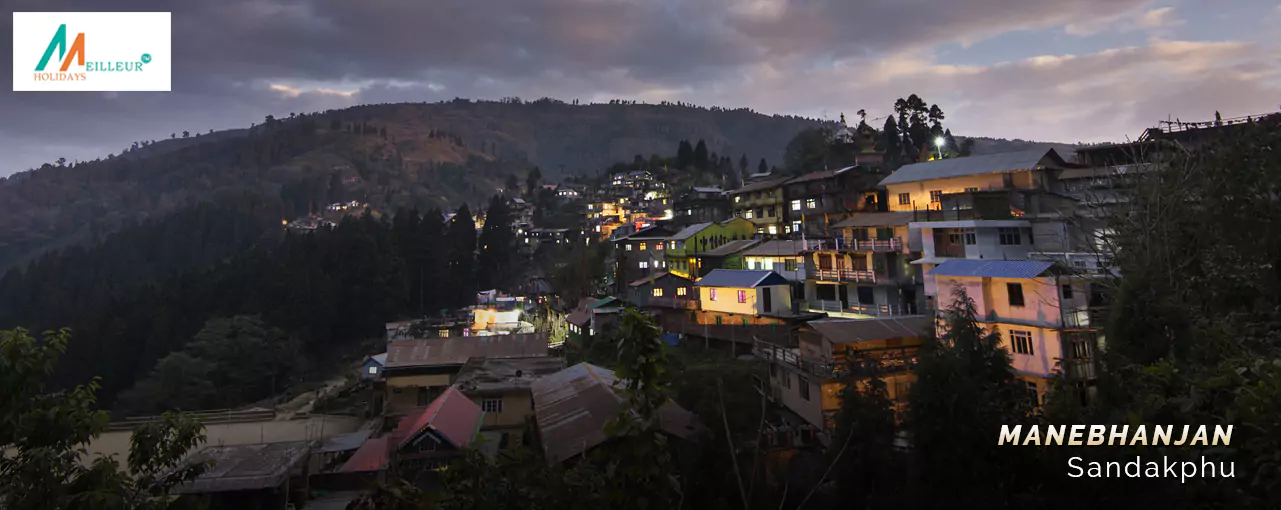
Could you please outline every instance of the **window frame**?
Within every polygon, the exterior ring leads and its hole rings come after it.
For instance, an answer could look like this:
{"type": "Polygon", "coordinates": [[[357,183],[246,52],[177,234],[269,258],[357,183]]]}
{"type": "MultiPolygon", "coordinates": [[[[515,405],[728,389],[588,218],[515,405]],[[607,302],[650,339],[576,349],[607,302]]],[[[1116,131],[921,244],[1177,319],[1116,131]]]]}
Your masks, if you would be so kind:
{"type": "Polygon", "coordinates": [[[488,413],[501,414],[503,411],[503,399],[500,397],[487,397],[481,399],[481,407],[483,412],[488,413]]]}
{"type": "Polygon", "coordinates": [[[1006,284],[1007,296],[1007,302],[1010,307],[1026,307],[1026,301],[1021,283],[1007,282],[1006,284]]]}
{"type": "Polygon", "coordinates": [[[911,205],[911,193],[898,193],[898,205],[911,205]]]}
{"type": "Polygon", "coordinates": [[[1000,227],[997,229],[999,245],[1004,246],[1021,246],[1021,229],[1018,227],[1000,227]]]}
{"type": "Polygon", "coordinates": [[[747,290],[737,290],[737,297],[738,303],[747,303],[747,290]]]}
{"type": "Polygon", "coordinates": [[[930,193],[930,203],[941,203],[941,199],[943,192],[942,190],[932,190],[928,193],[930,193]]]}
{"type": "Polygon", "coordinates": [[[1031,356],[1035,355],[1035,351],[1032,333],[1030,330],[1010,330],[1009,334],[1012,353],[1031,356]]]}

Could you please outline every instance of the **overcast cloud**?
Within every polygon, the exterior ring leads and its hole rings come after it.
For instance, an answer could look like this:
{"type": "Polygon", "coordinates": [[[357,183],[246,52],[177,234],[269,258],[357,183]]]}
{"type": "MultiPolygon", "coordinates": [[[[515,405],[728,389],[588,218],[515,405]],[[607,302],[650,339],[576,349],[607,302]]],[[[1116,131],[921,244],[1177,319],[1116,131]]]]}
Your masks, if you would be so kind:
{"type": "MultiPolygon", "coordinates": [[[[828,118],[865,109],[874,118],[886,115],[895,98],[916,92],[947,111],[947,125],[959,134],[1069,142],[1122,140],[1167,117],[1195,120],[1275,111],[1281,103],[1281,47],[1277,42],[1281,10],[1274,1],[1016,0],[369,0],[193,0],[182,1],[0,0],[6,11],[173,11],[175,66],[171,93],[0,93],[0,176],[63,157],[85,159],[120,151],[134,140],[163,138],[174,132],[244,127],[270,114],[324,110],[368,102],[547,96],[585,101],[629,98],[649,101],[672,100],[828,118]]],[[[6,16],[0,40],[11,42],[12,18],[6,16]]],[[[12,50],[5,50],[0,68],[11,69],[12,50]]]]}

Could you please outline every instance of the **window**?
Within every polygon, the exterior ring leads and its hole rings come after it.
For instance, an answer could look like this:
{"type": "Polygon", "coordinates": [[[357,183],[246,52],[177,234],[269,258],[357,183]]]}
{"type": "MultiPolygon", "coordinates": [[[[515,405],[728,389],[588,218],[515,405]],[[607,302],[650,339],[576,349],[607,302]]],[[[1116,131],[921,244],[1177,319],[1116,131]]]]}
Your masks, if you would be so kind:
{"type": "Polygon", "coordinates": [[[626,251],[632,251],[633,247],[631,244],[626,244],[625,247],[626,251]]]}
{"type": "Polygon", "coordinates": [[[784,261],[785,271],[796,271],[798,267],[798,262],[794,259],[787,259],[784,261]]]}
{"type": "Polygon", "coordinates": [[[639,243],[639,250],[641,251],[645,251],[647,248],[647,243],[643,242],[639,243]]]}
{"type": "Polygon", "coordinates": [[[1067,300],[1073,299],[1073,295],[1074,297],[1072,286],[1069,284],[1064,284],[1061,286],[1062,290],[1062,299],[1067,300]]]}
{"type": "Polygon", "coordinates": [[[660,251],[664,250],[664,243],[662,242],[658,242],[660,243],[656,243],[655,250],[659,250],[660,251]]]}
{"type": "Polygon", "coordinates": [[[784,370],[782,380],[783,378],[783,386],[790,389],[792,385],[791,382],[791,375],[790,371],[784,370]]]}
{"type": "Polygon", "coordinates": [[[747,219],[753,219],[754,217],[754,211],[750,209],[749,209],[745,211],[745,216],[743,216],[747,219]]]}
{"type": "Polygon", "coordinates": [[[654,288],[652,291],[652,296],[655,297],[662,297],[663,295],[663,289],[661,288],[654,288]]]}
{"type": "Polygon", "coordinates": [[[799,211],[802,209],[800,200],[794,200],[792,201],[791,202],[791,210],[795,211],[799,211]]]}
{"type": "Polygon", "coordinates": [[[970,193],[979,191],[979,187],[967,187],[966,189],[965,187],[965,192],[970,193]]]}
{"type": "Polygon", "coordinates": [[[802,230],[802,222],[800,221],[793,221],[792,224],[791,231],[795,233],[803,231],[802,230]]]}
{"type": "Polygon", "coordinates": [[[977,239],[976,232],[974,228],[963,228],[962,231],[964,238],[964,243],[967,245],[977,245],[977,239]]]}
{"type": "Polygon", "coordinates": [[[369,368],[368,366],[368,373],[371,375],[377,375],[378,371],[378,367],[374,366],[370,366],[369,368]]]}
{"type": "Polygon", "coordinates": [[[1018,354],[1033,355],[1034,351],[1031,332],[1022,330],[1010,330],[1011,344],[1014,352],[1018,354]]]}
{"type": "Polygon", "coordinates": [[[776,211],[775,207],[770,207],[766,209],[768,217],[772,218],[776,216],[776,211]]]}
{"type": "Polygon", "coordinates": [[[723,317],[721,316],[716,316],[715,319],[716,325],[722,325],[723,323],[723,317]]]}
{"type": "Polygon", "coordinates": [[[998,228],[999,242],[1000,245],[1020,245],[1021,243],[1020,228],[998,228]]]}
{"type": "Polygon", "coordinates": [[[709,300],[712,301],[716,301],[718,300],[717,289],[712,288],[714,289],[709,289],[709,300]]]}
{"type": "Polygon", "coordinates": [[[764,208],[757,208],[756,213],[756,217],[759,218],[764,218],[766,217],[765,210],[764,208]]]}
{"type": "Polygon", "coordinates": [[[807,199],[806,200],[806,208],[809,209],[814,209],[818,207],[817,203],[817,199],[813,198],[809,198],[807,199]]]}
{"type": "Polygon", "coordinates": [[[733,198],[736,203],[741,202],[742,197],[741,195],[737,195],[733,198]]]}
{"type": "Polygon", "coordinates": [[[686,296],[688,292],[688,288],[686,287],[678,287],[676,290],[676,295],[679,296],[686,296]]]}
{"type": "Polygon", "coordinates": [[[737,299],[739,303],[746,303],[747,301],[747,292],[744,290],[741,290],[737,291],[737,299]]]}
{"type": "Polygon", "coordinates": [[[650,266],[648,261],[641,261],[639,262],[638,263],[638,267],[642,269],[646,269],[650,266]]]}
{"type": "Polygon", "coordinates": [[[1030,400],[1033,405],[1039,405],[1040,403],[1038,387],[1036,383],[1031,381],[1024,381],[1027,393],[1030,400]]]}
{"type": "Polygon", "coordinates": [[[1025,306],[1023,291],[1021,284],[1017,283],[1007,283],[1008,302],[1010,306],[1019,307],[1025,306]]]}
{"type": "Polygon", "coordinates": [[[799,392],[801,400],[810,401],[810,389],[807,377],[799,376],[798,377],[799,392]]]}
{"type": "Polygon", "coordinates": [[[898,196],[898,201],[899,205],[911,205],[911,197],[910,193],[899,193],[898,196]]]}
{"type": "Polygon", "coordinates": [[[941,202],[942,190],[931,190],[930,193],[930,199],[931,203],[937,203],[941,202]]]}
{"type": "Polygon", "coordinates": [[[483,411],[487,413],[502,413],[503,401],[501,398],[483,398],[481,407],[483,411]]]}
{"type": "MultiPolygon", "coordinates": [[[[768,228],[768,233],[771,235],[777,235],[778,233],[778,229],[777,225],[769,225],[768,228]]],[[[771,212],[772,214],[772,209],[771,212]]]]}

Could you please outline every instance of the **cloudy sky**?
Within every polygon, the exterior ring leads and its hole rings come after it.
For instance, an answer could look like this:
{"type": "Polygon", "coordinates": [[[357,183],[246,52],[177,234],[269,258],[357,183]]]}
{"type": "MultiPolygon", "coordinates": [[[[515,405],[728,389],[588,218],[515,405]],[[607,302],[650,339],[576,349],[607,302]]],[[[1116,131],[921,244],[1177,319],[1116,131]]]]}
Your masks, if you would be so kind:
{"type": "MultiPolygon", "coordinates": [[[[1163,119],[1206,120],[1219,110],[1227,117],[1276,111],[1281,104],[1281,11],[1277,0],[285,0],[112,0],[0,0],[6,11],[173,11],[173,93],[0,93],[0,176],[60,158],[90,158],[116,152],[138,139],[160,139],[174,132],[243,127],[268,115],[321,110],[368,102],[429,101],[454,98],[547,97],[586,101],[628,98],[651,102],[673,100],[829,118],[866,108],[871,118],[886,115],[895,98],[915,92],[945,109],[948,127],[959,134],[1065,142],[1120,141],[1163,119]]],[[[12,18],[5,15],[0,40],[11,45],[12,18]]],[[[5,49],[1,69],[11,69],[12,50],[5,49]]]]}

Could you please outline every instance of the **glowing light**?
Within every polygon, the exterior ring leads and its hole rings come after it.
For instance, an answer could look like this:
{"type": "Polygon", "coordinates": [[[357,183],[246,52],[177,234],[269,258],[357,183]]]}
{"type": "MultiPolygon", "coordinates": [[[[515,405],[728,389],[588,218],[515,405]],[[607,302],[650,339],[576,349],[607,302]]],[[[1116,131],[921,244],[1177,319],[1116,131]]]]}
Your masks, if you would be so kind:
{"type": "Polygon", "coordinates": [[[939,147],[945,146],[946,142],[946,141],[944,137],[937,137],[935,140],[935,145],[939,147]]]}

